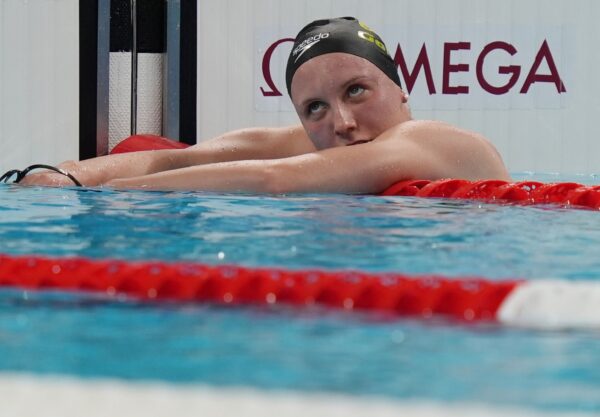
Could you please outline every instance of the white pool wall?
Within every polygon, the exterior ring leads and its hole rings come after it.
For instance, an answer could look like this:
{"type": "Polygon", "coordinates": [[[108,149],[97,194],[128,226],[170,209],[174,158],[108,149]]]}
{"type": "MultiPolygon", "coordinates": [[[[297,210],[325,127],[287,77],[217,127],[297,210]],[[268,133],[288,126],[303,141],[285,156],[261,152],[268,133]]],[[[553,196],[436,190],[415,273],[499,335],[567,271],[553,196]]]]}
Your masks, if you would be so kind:
{"type": "Polygon", "coordinates": [[[75,0],[0,0],[0,171],[24,167],[35,162],[56,163],[63,160],[78,159],[79,152],[79,2],[75,0]]]}
{"type": "Polygon", "coordinates": [[[336,393],[309,393],[275,390],[264,390],[242,387],[218,387],[190,384],[180,385],[149,381],[139,382],[105,379],[90,379],[86,380],[57,376],[12,375],[3,373],[0,377],[0,390],[3,394],[2,415],[13,416],[78,417],[84,415],[88,417],[122,416],[135,417],[190,417],[194,416],[215,417],[281,417],[325,416],[330,417],[385,417],[402,416],[425,417],[540,417],[544,416],[559,417],[591,417],[592,413],[564,412],[555,412],[472,403],[448,403],[417,399],[405,400],[363,396],[352,396],[336,393]]]}

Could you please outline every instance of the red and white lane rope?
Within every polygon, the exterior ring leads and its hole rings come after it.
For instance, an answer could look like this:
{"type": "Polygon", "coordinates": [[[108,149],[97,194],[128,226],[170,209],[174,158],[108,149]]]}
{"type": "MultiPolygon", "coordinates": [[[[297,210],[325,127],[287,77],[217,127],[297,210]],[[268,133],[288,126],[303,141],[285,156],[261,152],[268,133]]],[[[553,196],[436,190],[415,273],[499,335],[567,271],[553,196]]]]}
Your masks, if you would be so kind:
{"type": "Polygon", "coordinates": [[[0,255],[0,287],[16,287],[26,289],[49,289],[73,291],[92,291],[114,296],[124,295],[145,300],[167,300],[185,302],[205,302],[229,304],[284,304],[301,306],[314,304],[348,310],[371,310],[403,316],[421,317],[444,316],[464,321],[496,321],[512,325],[542,328],[600,328],[600,282],[540,281],[509,280],[505,281],[492,281],[479,278],[451,279],[438,276],[423,276],[415,277],[399,274],[378,274],[359,272],[336,272],[313,270],[300,271],[232,266],[212,266],[194,263],[134,262],[115,260],[95,260],[80,258],[67,258],[19,257],[0,255]]]}

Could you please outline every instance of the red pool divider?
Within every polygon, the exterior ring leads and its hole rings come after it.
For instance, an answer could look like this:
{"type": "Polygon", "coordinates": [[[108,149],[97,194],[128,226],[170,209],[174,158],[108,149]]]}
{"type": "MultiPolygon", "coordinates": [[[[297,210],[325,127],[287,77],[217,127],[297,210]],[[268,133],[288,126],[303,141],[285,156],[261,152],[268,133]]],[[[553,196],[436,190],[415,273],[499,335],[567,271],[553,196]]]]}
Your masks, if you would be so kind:
{"type": "MultiPolygon", "coordinates": [[[[558,204],[566,207],[583,208],[600,210],[600,186],[585,186],[581,184],[570,182],[545,184],[540,182],[530,181],[511,183],[499,180],[470,181],[459,179],[443,179],[434,181],[424,180],[414,180],[402,181],[392,185],[380,194],[384,196],[406,196],[451,198],[477,200],[494,203],[545,204],[558,204]]],[[[122,140],[111,152],[111,154],[147,150],[186,148],[190,145],[154,135],[135,135],[122,140]]]]}
{"type": "Polygon", "coordinates": [[[577,183],[570,182],[560,183],[544,183],[532,181],[526,181],[513,183],[497,180],[491,180],[471,181],[455,179],[444,179],[435,181],[419,180],[413,180],[398,182],[387,189],[380,195],[389,196],[440,197],[444,198],[476,200],[493,203],[546,204],[557,204],[565,207],[584,208],[596,210],[600,210],[600,186],[587,186],[577,183]]]}
{"type": "Polygon", "coordinates": [[[154,135],[144,134],[131,136],[119,142],[110,152],[112,154],[116,154],[148,150],[171,149],[181,149],[189,147],[189,145],[182,142],[180,142],[154,135]]]}
{"type": "Polygon", "coordinates": [[[214,266],[195,263],[131,262],[117,260],[96,260],[81,258],[24,257],[0,255],[0,287],[15,287],[27,290],[54,290],[96,292],[112,296],[124,295],[144,300],[162,300],[182,302],[203,302],[227,304],[283,304],[299,306],[316,305],[348,310],[377,311],[396,315],[428,318],[432,316],[444,316],[466,321],[495,320],[498,309],[507,296],[521,282],[516,280],[496,282],[478,278],[452,279],[435,276],[412,277],[400,274],[377,274],[361,272],[305,270],[298,271],[269,268],[249,268],[237,266],[214,266]]]}

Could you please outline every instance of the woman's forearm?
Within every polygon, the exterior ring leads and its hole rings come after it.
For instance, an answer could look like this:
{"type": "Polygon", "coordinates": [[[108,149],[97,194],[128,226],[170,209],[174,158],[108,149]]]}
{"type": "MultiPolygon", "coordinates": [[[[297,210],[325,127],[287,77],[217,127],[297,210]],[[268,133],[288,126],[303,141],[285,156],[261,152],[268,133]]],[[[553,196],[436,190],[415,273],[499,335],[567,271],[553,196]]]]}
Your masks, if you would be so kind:
{"type": "Polygon", "coordinates": [[[225,192],[241,192],[277,194],[315,192],[369,193],[379,191],[389,185],[385,175],[381,175],[379,168],[368,162],[373,151],[368,152],[368,145],[360,145],[364,149],[352,148],[337,148],[314,153],[279,159],[235,161],[193,166],[137,177],[117,179],[106,183],[105,186],[123,189],[168,190],[195,190],[225,192]]]}
{"type": "MultiPolygon", "coordinates": [[[[103,184],[112,180],[146,176],[166,171],[193,166],[233,161],[281,158],[311,152],[314,148],[308,139],[301,126],[286,128],[255,128],[230,132],[186,149],[176,149],[139,152],[104,156],[78,162],[70,161],[62,163],[58,166],[71,174],[87,187],[103,184]]],[[[22,183],[26,185],[73,185],[68,178],[51,172],[29,175],[22,183]]]]}
{"type": "Polygon", "coordinates": [[[121,178],[106,182],[106,186],[125,189],[163,190],[192,190],[215,191],[239,191],[268,193],[273,191],[271,183],[274,161],[255,160],[241,161],[226,162],[175,169],[137,177],[121,178]]]}
{"type": "Polygon", "coordinates": [[[178,150],[160,150],[156,151],[148,151],[104,156],[77,162],[66,162],[59,165],[59,167],[70,173],[82,183],[87,186],[93,186],[101,184],[116,178],[123,178],[141,176],[172,169],[179,168],[185,159],[183,154],[178,150]]]}
{"type": "MultiPolygon", "coordinates": [[[[84,186],[96,186],[116,178],[136,177],[150,174],[166,170],[179,168],[185,161],[184,155],[177,149],[170,150],[150,151],[103,156],[82,161],[66,161],[57,166],[74,177],[84,186]]],[[[69,178],[51,171],[44,171],[28,175],[19,183],[23,185],[38,185],[65,186],[74,185],[69,178]]]]}

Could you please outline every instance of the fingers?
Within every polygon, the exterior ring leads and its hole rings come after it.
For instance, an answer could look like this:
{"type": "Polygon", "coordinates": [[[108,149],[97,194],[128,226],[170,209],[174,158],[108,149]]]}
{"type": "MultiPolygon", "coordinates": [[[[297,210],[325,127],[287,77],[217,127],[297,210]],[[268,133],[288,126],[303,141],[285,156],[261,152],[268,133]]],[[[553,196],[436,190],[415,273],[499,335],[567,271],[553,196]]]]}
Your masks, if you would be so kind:
{"type": "Polygon", "coordinates": [[[79,167],[78,161],[65,161],[56,167],[47,166],[40,164],[32,165],[22,172],[27,174],[25,176],[19,183],[20,185],[33,186],[51,186],[56,187],[73,186],[77,182],[64,173],[54,172],[58,169],[68,173],[77,171],[79,167]],[[40,171],[40,168],[51,168],[54,170],[46,170],[40,171]],[[33,168],[38,172],[30,172],[33,168]]]}
{"type": "Polygon", "coordinates": [[[48,186],[57,187],[72,186],[73,182],[69,178],[57,173],[49,172],[39,172],[41,173],[29,174],[19,182],[20,185],[33,186],[48,186]]]}

